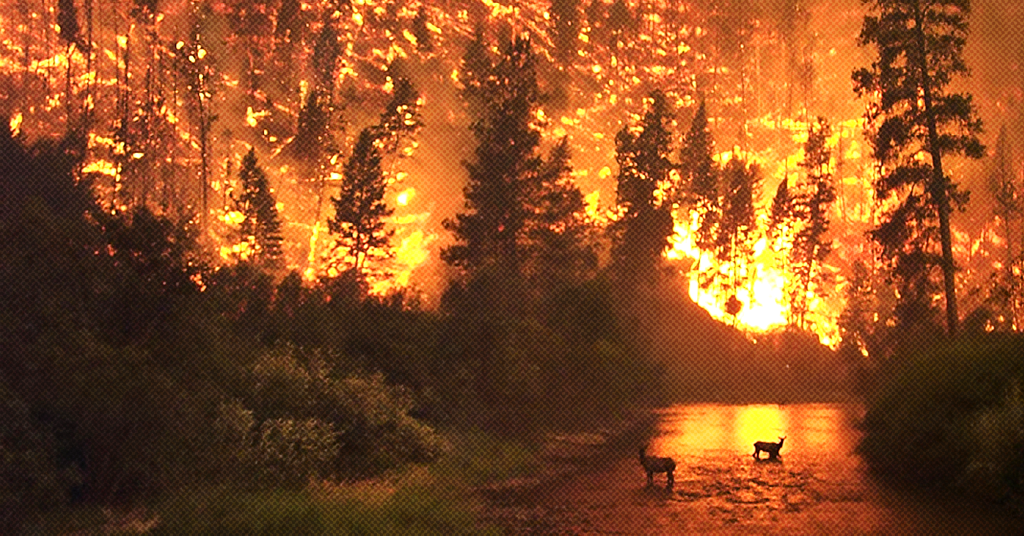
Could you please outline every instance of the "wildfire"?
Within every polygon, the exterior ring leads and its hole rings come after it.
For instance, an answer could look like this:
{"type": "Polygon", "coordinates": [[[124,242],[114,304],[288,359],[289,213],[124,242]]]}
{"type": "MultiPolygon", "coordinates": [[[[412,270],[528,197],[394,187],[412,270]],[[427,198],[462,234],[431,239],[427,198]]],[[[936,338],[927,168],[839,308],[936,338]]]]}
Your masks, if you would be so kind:
{"type": "MultiPolygon", "coordinates": [[[[381,105],[393,94],[399,74],[413,78],[423,96],[424,130],[401,150],[388,172],[393,179],[387,198],[396,213],[386,222],[395,232],[391,258],[382,261],[370,291],[381,293],[422,283],[417,269],[438,260],[438,243],[447,237],[439,222],[450,215],[462,188],[455,166],[437,170],[437,162],[464,158],[466,153],[438,155],[437,140],[454,141],[448,148],[461,148],[471,141],[467,120],[456,97],[464,46],[480,23],[489,37],[528,32],[547,70],[564,74],[572,93],[558,106],[545,107],[536,117],[546,139],[568,138],[572,144],[574,177],[584,193],[587,217],[603,225],[615,196],[615,133],[638,112],[651,88],[662,88],[677,108],[678,134],[701,99],[706,98],[720,166],[736,158],[757,163],[765,176],[757,209],[764,214],[777,184],[797,177],[814,110],[824,110],[834,128],[828,142],[839,199],[830,215],[837,235],[861,237],[877,212],[871,186],[875,172],[862,133],[865,127],[859,105],[837,105],[805,95],[784,108],[785,92],[800,93],[778,73],[783,44],[774,23],[753,20],[755,37],[743,45],[747,63],[723,61],[716,18],[688,3],[627,0],[629,35],[618,40],[609,27],[612,1],[581,2],[567,64],[558,64],[552,30],[556,18],[549,0],[504,0],[303,2],[301,12],[309,27],[285,43],[272,20],[266,33],[247,36],[244,55],[226,45],[231,24],[209,24],[202,44],[192,42],[182,29],[192,27],[185,1],[173,0],[145,31],[125,6],[114,6],[108,20],[97,19],[91,57],[63,44],[54,33],[54,7],[24,17],[9,4],[0,11],[0,74],[9,75],[10,87],[24,92],[10,107],[10,128],[15,134],[50,135],[62,133],[80,103],[95,103],[84,173],[93,174],[104,200],[126,188],[127,167],[159,164],[173,180],[140,188],[186,212],[198,208],[200,167],[206,164],[216,226],[238,227],[245,216],[231,208],[230,195],[244,147],[256,146],[279,199],[287,236],[286,265],[312,280],[324,274],[324,254],[330,246],[330,201],[343,177],[341,167],[351,152],[354,134],[378,118],[381,105]],[[312,194],[298,163],[282,156],[294,137],[303,104],[317,86],[314,70],[315,34],[327,19],[338,26],[337,101],[333,101],[340,158],[331,162],[324,182],[312,194]],[[181,70],[209,61],[223,71],[199,79],[213,87],[200,99],[215,121],[200,128],[181,70]],[[129,143],[128,137],[159,124],[165,129],[153,135],[158,147],[129,143]],[[282,61],[273,54],[294,45],[294,54],[282,61]],[[185,66],[170,67],[179,53],[185,66]],[[241,72],[251,61],[252,77],[241,72]],[[49,41],[36,38],[49,31],[49,41]]],[[[689,261],[690,297],[713,316],[753,333],[777,329],[788,322],[786,250],[767,243],[764,218],[760,218],[754,258],[746,266],[733,266],[694,245],[695,214],[678,208],[673,239],[665,255],[671,261],[689,261]],[[743,269],[751,281],[734,292],[742,306],[734,317],[725,311],[730,292],[700,286],[697,273],[727,273],[743,269]]],[[[841,89],[846,104],[853,45],[847,35],[815,31],[815,57],[828,56],[828,61],[815,63],[813,83],[841,89]]],[[[808,296],[812,328],[826,345],[838,343],[835,324],[842,306],[834,288],[808,296]]],[[[836,273],[864,254],[853,239],[837,242],[827,272],[836,273]]],[[[959,233],[956,251],[976,256],[1001,245],[998,236],[985,241],[959,233]]],[[[217,246],[225,263],[244,257],[249,246],[225,232],[217,246]]],[[[836,23],[824,13],[815,13],[819,25],[836,23]]]]}

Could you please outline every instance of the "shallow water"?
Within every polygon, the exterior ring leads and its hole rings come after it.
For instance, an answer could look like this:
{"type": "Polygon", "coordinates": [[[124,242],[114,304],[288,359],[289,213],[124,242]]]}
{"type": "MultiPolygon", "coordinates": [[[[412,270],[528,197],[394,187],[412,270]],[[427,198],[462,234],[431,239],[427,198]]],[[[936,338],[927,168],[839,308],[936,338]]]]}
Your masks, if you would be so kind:
{"type": "Polygon", "coordinates": [[[617,534],[1024,534],[1024,523],[993,506],[961,500],[897,491],[872,479],[854,450],[860,434],[854,426],[861,415],[859,406],[836,404],[752,405],[687,404],[660,411],[655,433],[649,442],[648,455],[669,456],[676,460],[675,485],[669,490],[664,475],[657,475],[654,486],[648,486],[634,447],[624,448],[609,459],[552,485],[498,499],[489,508],[495,521],[512,533],[617,534]],[[755,461],[752,456],[754,441],[775,441],[781,436],[787,437],[778,460],[755,461]]]}

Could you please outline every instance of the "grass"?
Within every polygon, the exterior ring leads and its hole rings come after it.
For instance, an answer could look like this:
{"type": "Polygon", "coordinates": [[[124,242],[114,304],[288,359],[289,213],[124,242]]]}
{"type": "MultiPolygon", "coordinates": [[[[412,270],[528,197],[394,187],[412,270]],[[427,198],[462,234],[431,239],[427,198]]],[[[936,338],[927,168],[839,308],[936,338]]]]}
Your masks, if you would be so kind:
{"type": "Polygon", "coordinates": [[[450,434],[451,448],[441,459],[427,466],[411,466],[374,479],[346,483],[317,482],[300,489],[253,489],[240,482],[181,489],[135,512],[141,519],[131,524],[96,506],[63,509],[50,514],[26,534],[107,534],[200,535],[350,535],[401,534],[425,535],[498,534],[497,530],[483,525],[476,513],[478,506],[472,489],[477,486],[534,474],[539,468],[539,447],[528,443],[502,439],[480,432],[450,434]]]}

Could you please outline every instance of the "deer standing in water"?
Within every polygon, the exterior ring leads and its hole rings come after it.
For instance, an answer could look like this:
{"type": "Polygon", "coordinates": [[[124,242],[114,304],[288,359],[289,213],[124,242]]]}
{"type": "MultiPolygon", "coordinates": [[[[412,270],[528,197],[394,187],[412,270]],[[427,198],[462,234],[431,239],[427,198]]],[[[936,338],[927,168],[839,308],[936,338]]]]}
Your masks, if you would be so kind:
{"type": "Polygon", "coordinates": [[[675,463],[673,459],[668,457],[652,457],[646,456],[646,447],[640,447],[639,452],[639,460],[646,473],[647,477],[648,485],[653,485],[653,478],[655,473],[665,473],[667,477],[667,487],[671,488],[674,484],[674,475],[675,463]]]}
{"type": "Polygon", "coordinates": [[[768,459],[777,459],[779,455],[779,452],[783,445],[785,437],[780,437],[778,443],[759,441],[754,443],[754,449],[753,457],[756,459],[761,459],[759,455],[762,451],[768,453],[769,457],[768,459]]]}

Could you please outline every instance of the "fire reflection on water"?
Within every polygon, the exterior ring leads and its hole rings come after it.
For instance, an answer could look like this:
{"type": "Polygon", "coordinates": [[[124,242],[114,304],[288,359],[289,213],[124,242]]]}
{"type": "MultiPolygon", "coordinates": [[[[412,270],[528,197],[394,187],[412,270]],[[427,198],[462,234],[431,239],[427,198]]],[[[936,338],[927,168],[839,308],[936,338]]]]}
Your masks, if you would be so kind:
{"type": "Polygon", "coordinates": [[[829,405],[806,404],[796,405],[722,405],[706,404],[665,409],[649,450],[652,455],[692,458],[751,455],[754,441],[775,441],[784,436],[788,439],[781,453],[798,452],[801,458],[817,457],[825,453],[852,452],[857,434],[848,426],[856,412],[851,408],[829,405]]]}

